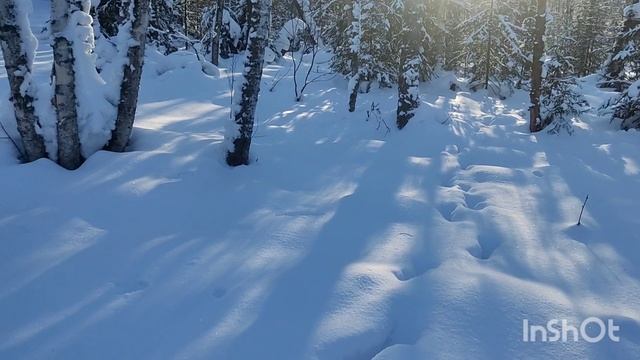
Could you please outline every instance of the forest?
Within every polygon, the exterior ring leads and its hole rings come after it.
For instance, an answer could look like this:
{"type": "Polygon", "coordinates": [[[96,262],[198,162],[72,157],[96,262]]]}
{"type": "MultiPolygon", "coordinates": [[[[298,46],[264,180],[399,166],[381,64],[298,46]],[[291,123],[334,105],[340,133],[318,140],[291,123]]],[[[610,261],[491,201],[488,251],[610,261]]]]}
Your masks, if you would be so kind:
{"type": "Polygon", "coordinates": [[[640,353],[640,143],[640,0],[0,0],[0,259],[0,359],[505,359],[524,358],[635,359],[640,353]]]}

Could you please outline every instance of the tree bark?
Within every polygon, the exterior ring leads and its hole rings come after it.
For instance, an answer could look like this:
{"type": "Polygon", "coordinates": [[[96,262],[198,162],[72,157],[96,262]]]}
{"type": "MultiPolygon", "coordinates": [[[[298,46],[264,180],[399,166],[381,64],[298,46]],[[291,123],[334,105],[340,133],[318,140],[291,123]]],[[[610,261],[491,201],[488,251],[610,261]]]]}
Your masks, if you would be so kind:
{"type": "Polygon", "coordinates": [[[35,131],[39,120],[35,112],[34,104],[33,91],[31,80],[32,62],[35,49],[28,49],[27,44],[31,41],[36,42],[27,23],[26,14],[19,14],[15,0],[1,0],[0,6],[0,41],[11,92],[11,98],[14,108],[17,127],[20,134],[24,151],[24,160],[30,162],[46,156],[43,137],[35,131]],[[19,20],[17,16],[24,16],[24,19],[19,20]]]}
{"type": "Polygon", "coordinates": [[[490,26],[493,21],[494,9],[494,0],[491,0],[490,9],[490,18],[489,20],[491,24],[487,25],[489,30],[487,33],[487,39],[485,59],[485,76],[484,87],[486,91],[489,85],[490,75],[491,63],[491,56],[492,38],[493,34],[490,32],[494,29],[490,26]]]}
{"type": "Polygon", "coordinates": [[[400,45],[400,65],[398,81],[398,99],[396,125],[399,129],[403,129],[415,115],[415,111],[419,106],[419,89],[421,56],[420,47],[424,30],[421,20],[419,20],[422,14],[418,5],[416,0],[406,2],[404,10],[401,14],[401,27],[403,30],[399,39],[400,45]]]}
{"type": "Polygon", "coordinates": [[[360,1],[356,0],[353,5],[352,13],[352,18],[351,33],[352,39],[350,39],[351,45],[350,49],[351,51],[351,76],[349,82],[349,97],[348,112],[354,112],[355,110],[360,84],[362,80],[362,73],[360,69],[360,59],[359,55],[362,38],[361,37],[361,32],[362,32],[360,19],[361,15],[360,1]]]}
{"type": "Polygon", "coordinates": [[[212,38],[212,63],[217,66],[219,65],[220,44],[223,24],[224,0],[217,0],[217,4],[215,18],[215,22],[213,28],[216,34],[214,38],[212,38]]]}
{"type": "MultiPolygon", "coordinates": [[[[351,78],[349,81],[349,99],[348,112],[354,112],[355,110],[360,85],[361,75],[359,70],[354,71],[352,74],[351,78]]],[[[356,60],[352,60],[357,64],[357,55],[355,55],[356,60]]]]}
{"type": "Polygon", "coordinates": [[[547,0],[537,0],[537,10],[532,57],[531,74],[531,84],[530,99],[531,103],[530,110],[530,132],[536,132],[542,130],[547,124],[542,124],[540,113],[540,103],[542,80],[542,58],[544,55],[544,36],[546,29],[546,10],[547,0]]]}
{"type": "Polygon", "coordinates": [[[243,32],[243,44],[242,48],[247,51],[248,47],[249,38],[251,31],[251,15],[253,12],[253,8],[254,0],[243,0],[244,2],[243,16],[242,17],[244,20],[244,26],[242,30],[243,32]]]}
{"type": "Polygon", "coordinates": [[[127,0],[124,7],[129,15],[125,21],[129,21],[133,20],[131,26],[131,44],[127,50],[127,61],[123,68],[123,77],[120,90],[120,95],[115,126],[112,132],[111,138],[107,146],[107,150],[121,152],[125,150],[131,135],[136,111],[141,78],[144,62],[144,53],[145,49],[147,28],[149,23],[149,11],[150,7],[149,0],[127,0]]]}
{"type": "Polygon", "coordinates": [[[415,115],[415,111],[418,107],[419,103],[418,96],[419,74],[419,67],[418,69],[419,60],[417,54],[410,54],[415,51],[412,49],[403,49],[401,56],[401,67],[398,82],[398,95],[397,118],[397,128],[402,130],[415,115]]]}
{"type": "Polygon", "coordinates": [[[54,60],[53,73],[55,90],[53,102],[56,109],[57,119],[58,163],[67,169],[73,170],[79,167],[83,161],[81,151],[78,127],[77,100],[75,93],[75,81],[74,64],[75,60],[70,41],[65,37],[70,15],[75,11],[89,11],[82,8],[82,1],[60,0],[52,0],[51,19],[51,28],[53,39],[53,54],[54,60]]]}
{"type": "Polygon", "coordinates": [[[247,165],[249,161],[249,155],[256,108],[260,87],[265,49],[267,44],[272,0],[249,0],[251,12],[249,14],[249,35],[242,80],[239,91],[234,92],[234,101],[235,105],[231,112],[238,130],[229,136],[232,143],[232,148],[228,150],[226,158],[228,165],[232,166],[247,165]]]}
{"type": "Polygon", "coordinates": [[[314,19],[312,15],[311,8],[309,0],[300,0],[301,4],[298,0],[291,0],[292,12],[307,25],[304,30],[311,39],[312,43],[311,45],[317,45],[319,41],[319,35],[317,32],[317,27],[314,19]]]}

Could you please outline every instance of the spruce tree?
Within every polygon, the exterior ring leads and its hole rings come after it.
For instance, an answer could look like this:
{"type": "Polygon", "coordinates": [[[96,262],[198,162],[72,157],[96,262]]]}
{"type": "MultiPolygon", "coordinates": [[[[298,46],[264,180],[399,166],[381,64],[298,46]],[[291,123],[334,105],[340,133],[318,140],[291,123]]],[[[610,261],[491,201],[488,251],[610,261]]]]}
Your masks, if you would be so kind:
{"type": "Polygon", "coordinates": [[[578,85],[573,75],[573,66],[567,59],[562,57],[555,53],[544,61],[544,80],[542,88],[541,107],[541,119],[543,124],[548,127],[550,133],[558,133],[565,131],[570,134],[574,133],[570,121],[575,117],[585,112],[589,109],[589,105],[580,92],[576,90],[578,85]]]}
{"type": "Polygon", "coordinates": [[[481,87],[487,89],[491,88],[497,93],[501,93],[500,89],[505,85],[510,86],[516,82],[521,75],[522,63],[528,61],[528,57],[522,50],[522,28],[514,22],[516,15],[512,1],[499,2],[495,0],[483,0],[471,7],[472,16],[459,25],[458,30],[465,34],[463,41],[462,61],[464,65],[465,74],[469,76],[471,89],[475,90],[481,87]]]}
{"type": "Polygon", "coordinates": [[[634,128],[640,129],[640,80],[638,80],[633,83],[620,95],[612,100],[608,105],[608,107],[612,114],[612,121],[619,121],[622,129],[627,130],[634,128]]]}
{"type": "Polygon", "coordinates": [[[640,73],[636,70],[640,68],[640,0],[633,0],[633,3],[628,6],[624,9],[624,23],[616,38],[615,44],[604,67],[603,77],[599,86],[615,88],[618,91],[623,91],[632,83],[640,78],[640,73]]]}

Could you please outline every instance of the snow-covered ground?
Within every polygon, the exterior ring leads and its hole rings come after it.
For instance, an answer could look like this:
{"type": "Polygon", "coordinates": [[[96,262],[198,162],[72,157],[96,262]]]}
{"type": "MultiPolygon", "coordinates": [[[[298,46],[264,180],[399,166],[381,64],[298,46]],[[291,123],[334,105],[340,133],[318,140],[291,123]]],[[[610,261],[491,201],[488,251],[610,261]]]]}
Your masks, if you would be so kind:
{"type": "MultiPolygon", "coordinates": [[[[574,136],[527,133],[527,93],[519,92],[503,102],[480,92],[449,91],[452,74],[445,74],[421,87],[422,107],[404,131],[393,130],[396,90],[384,89],[360,96],[357,112],[347,113],[347,82],[335,76],[311,85],[303,102],[295,103],[289,59],[266,68],[259,105],[251,166],[232,169],[224,164],[222,132],[229,115],[232,60],[223,62],[219,79],[202,74],[193,54],[178,53],[166,58],[148,53],[132,150],[124,155],[98,151],[78,171],[69,172],[46,160],[19,165],[9,140],[0,138],[0,359],[468,359],[561,358],[572,359],[636,359],[640,358],[640,133],[623,132],[593,111],[577,124],[574,136]],[[566,319],[574,325],[591,316],[615,320],[621,341],[524,343],[522,321],[544,325],[549,319],[566,319]],[[372,102],[378,103],[391,132],[375,118],[365,121],[372,102]],[[589,198],[581,226],[575,226],[586,194],[589,198]]],[[[52,52],[42,43],[36,59],[37,80],[47,82],[52,52]]],[[[0,121],[11,122],[6,73],[0,69],[0,121]]],[[[595,108],[611,95],[594,88],[592,77],[582,80],[589,101],[595,108]]],[[[44,22],[41,10],[34,19],[44,22]]]]}

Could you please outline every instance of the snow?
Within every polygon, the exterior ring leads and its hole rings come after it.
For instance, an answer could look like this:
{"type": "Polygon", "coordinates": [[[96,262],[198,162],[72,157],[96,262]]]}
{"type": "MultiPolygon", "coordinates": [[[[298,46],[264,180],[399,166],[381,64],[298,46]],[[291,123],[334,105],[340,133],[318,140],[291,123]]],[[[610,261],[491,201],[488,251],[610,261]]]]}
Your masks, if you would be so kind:
{"type": "Polygon", "coordinates": [[[33,64],[34,56],[38,43],[36,38],[30,30],[30,25],[28,20],[29,16],[33,11],[33,9],[30,2],[26,1],[15,1],[16,9],[16,18],[18,27],[22,30],[21,38],[26,40],[24,44],[29,65],[30,64],[33,64]]]}
{"type": "Polygon", "coordinates": [[[640,3],[634,3],[636,4],[631,4],[624,8],[624,16],[629,19],[640,20],[640,3]]]}
{"type": "MultiPolygon", "coordinates": [[[[507,100],[494,99],[485,92],[449,91],[450,82],[464,82],[447,72],[420,86],[421,106],[405,130],[387,133],[364,119],[372,101],[378,103],[386,122],[394,123],[396,89],[377,89],[359,96],[355,113],[347,113],[348,83],[339,77],[311,84],[303,102],[293,102],[291,73],[270,93],[267,86],[290,65],[289,58],[265,68],[252,151],[256,160],[249,166],[230,169],[224,163],[223,127],[228,124],[232,68],[238,80],[241,61],[222,60],[219,78],[204,75],[195,56],[184,51],[165,58],[150,48],[147,54],[132,149],[122,154],[97,151],[78,171],[65,171],[47,159],[19,166],[9,142],[0,138],[0,241],[0,359],[344,359],[512,359],[516,358],[633,359],[640,353],[640,241],[638,213],[640,173],[640,145],[637,131],[623,132],[593,111],[581,118],[573,136],[527,133],[528,93],[518,90],[507,100]],[[620,326],[621,342],[523,343],[522,319],[541,325],[553,317],[579,321],[590,316],[614,319],[620,326]],[[590,195],[580,227],[575,225],[586,194],[590,195]]],[[[581,79],[582,90],[594,110],[614,94],[596,88],[596,77],[581,79]]],[[[41,45],[35,60],[35,80],[45,85],[52,61],[49,47],[41,45]]],[[[0,120],[6,124],[8,87],[3,66],[0,71],[0,120]]],[[[327,67],[327,53],[317,63],[327,67]]]]}
{"type": "MultiPolygon", "coordinates": [[[[279,32],[277,38],[273,42],[273,46],[274,48],[280,56],[290,49],[291,43],[295,39],[300,36],[307,26],[303,20],[296,18],[286,21],[279,32]]],[[[266,62],[272,62],[272,60],[266,62]]]]}
{"type": "Polygon", "coordinates": [[[628,96],[632,98],[636,98],[636,97],[640,96],[640,80],[638,81],[636,81],[630,85],[627,91],[628,96]]]}

